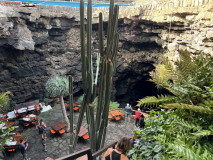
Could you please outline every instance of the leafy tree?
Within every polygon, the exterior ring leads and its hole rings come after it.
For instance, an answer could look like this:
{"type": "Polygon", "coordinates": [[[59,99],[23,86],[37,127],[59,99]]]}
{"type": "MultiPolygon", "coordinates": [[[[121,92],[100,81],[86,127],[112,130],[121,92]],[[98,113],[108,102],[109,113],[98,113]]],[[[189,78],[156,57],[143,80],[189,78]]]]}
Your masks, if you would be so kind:
{"type": "MultiPolygon", "coordinates": [[[[5,128],[0,129],[0,150],[1,150],[0,154],[0,158],[2,158],[3,160],[4,154],[4,147],[3,147],[5,143],[9,136],[14,135],[9,131],[14,130],[14,128],[12,125],[11,127],[5,128]]],[[[0,109],[1,113],[8,111],[9,97],[8,95],[12,95],[12,93],[8,91],[9,92],[1,93],[0,96],[0,109]]],[[[0,125],[3,126],[4,126],[6,122],[0,122],[0,125]]]]}
{"type": "Polygon", "coordinates": [[[171,65],[168,60],[163,61],[163,64],[158,65],[155,71],[151,72],[151,81],[155,83],[159,89],[163,88],[168,90],[171,94],[169,95],[159,95],[155,97],[146,97],[138,101],[138,106],[142,106],[146,107],[153,106],[160,106],[163,108],[173,108],[174,114],[170,114],[167,116],[173,116],[174,119],[165,133],[161,133],[163,136],[157,140],[163,142],[167,145],[168,152],[164,156],[170,159],[212,159],[213,152],[213,148],[211,143],[213,135],[213,107],[213,58],[202,54],[198,56],[191,58],[187,52],[182,51],[180,54],[180,60],[176,62],[174,66],[171,65]]]}
{"type": "Polygon", "coordinates": [[[6,91],[8,92],[2,93],[0,95],[0,111],[3,112],[7,112],[9,108],[9,102],[8,104],[9,100],[9,95],[13,96],[11,95],[13,95],[10,91],[6,91]]]}
{"type": "Polygon", "coordinates": [[[70,129],[70,126],[69,119],[68,119],[65,107],[63,96],[67,94],[68,94],[69,90],[69,82],[67,78],[65,77],[56,76],[49,78],[46,84],[46,89],[49,95],[55,97],[59,97],[60,102],[63,116],[64,118],[64,120],[67,125],[67,131],[71,130],[70,129]]]}
{"type": "MultiPolygon", "coordinates": [[[[1,149],[0,156],[0,160],[2,158],[3,160],[4,156],[4,145],[10,135],[11,136],[15,134],[10,132],[12,131],[10,130],[14,130],[15,127],[13,126],[9,126],[11,127],[7,127],[3,129],[0,129],[0,151],[1,149]]],[[[0,125],[5,126],[5,123],[7,122],[1,122],[0,120],[0,125]]]]}

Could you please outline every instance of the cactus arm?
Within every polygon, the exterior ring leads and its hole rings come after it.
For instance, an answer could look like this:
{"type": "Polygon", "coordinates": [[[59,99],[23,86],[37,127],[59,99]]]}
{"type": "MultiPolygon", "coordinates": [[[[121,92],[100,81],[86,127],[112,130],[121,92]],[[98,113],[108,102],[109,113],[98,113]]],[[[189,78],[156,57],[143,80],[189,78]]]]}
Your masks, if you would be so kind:
{"type": "Polygon", "coordinates": [[[73,153],[73,145],[72,147],[73,143],[73,83],[72,78],[73,77],[69,76],[69,100],[70,114],[70,132],[71,130],[70,134],[71,132],[70,139],[70,153],[73,153]]]}
{"type": "Polygon", "coordinates": [[[99,13],[99,23],[98,27],[99,35],[99,42],[100,54],[102,58],[104,55],[104,49],[103,34],[103,20],[102,13],[99,13]]]}
{"type": "Polygon", "coordinates": [[[78,133],[79,133],[83,118],[86,106],[85,103],[86,105],[86,95],[84,94],[83,102],[82,105],[79,116],[76,128],[76,133],[74,137],[73,146],[73,148],[75,148],[77,143],[78,137],[78,133]]]}
{"type": "Polygon", "coordinates": [[[86,62],[85,47],[85,32],[84,17],[84,1],[82,0],[80,2],[80,31],[81,47],[81,52],[82,68],[82,73],[83,85],[83,89],[86,88],[86,71],[85,73],[86,69],[86,64],[87,66],[86,62]]]}

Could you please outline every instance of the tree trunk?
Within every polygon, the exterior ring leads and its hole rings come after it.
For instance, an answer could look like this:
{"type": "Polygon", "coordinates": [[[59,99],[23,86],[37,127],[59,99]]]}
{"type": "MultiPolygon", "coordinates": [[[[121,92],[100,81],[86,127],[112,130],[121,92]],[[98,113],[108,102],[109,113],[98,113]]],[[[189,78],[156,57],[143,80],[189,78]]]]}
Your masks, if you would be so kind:
{"type": "Polygon", "coordinates": [[[70,123],[68,118],[67,115],[64,102],[63,95],[59,96],[59,97],[61,105],[61,108],[64,119],[64,121],[66,124],[67,125],[66,130],[68,133],[70,130],[70,123]]]}

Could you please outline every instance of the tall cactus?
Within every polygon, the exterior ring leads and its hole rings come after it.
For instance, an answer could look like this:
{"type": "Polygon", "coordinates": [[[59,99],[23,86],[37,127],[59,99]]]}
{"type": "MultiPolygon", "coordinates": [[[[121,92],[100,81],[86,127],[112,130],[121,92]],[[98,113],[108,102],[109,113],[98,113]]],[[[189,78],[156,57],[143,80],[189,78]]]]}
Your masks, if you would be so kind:
{"type": "Polygon", "coordinates": [[[102,13],[99,14],[99,36],[100,54],[97,54],[97,58],[96,65],[97,65],[96,72],[96,78],[94,79],[93,71],[92,54],[91,46],[92,26],[92,4],[91,0],[88,0],[87,17],[87,54],[85,47],[85,35],[84,12],[84,4],[83,0],[81,0],[80,5],[80,16],[81,24],[80,28],[81,46],[82,73],[84,96],[81,112],[80,112],[76,130],[76,133],[73,145],[75,147],[77,140],[77,136],[80,130],[80,128],[83,119],[84,111],[86,111],[86,116],[88,127],[90,140],[90,144],[92,151],[96,151],[103,147],[105,140],[106,132],[106,128],[108,124],[108,116],[110,99],[111,95],[112,85],[112,77],[115,71],[116,59],[118,47],[118,35],[117,31],[118,17],[118,8],[117,4],[114,8],[114,0],[110,0],[109,16],[108,27],[107,41],[107,45],[104,49],[103,32],[103,28],[102,13]],[[101,60],[100,77],[99,88],[98,105],[97,107],[96,118],[94,113],[93,102],[95,98],[96,94],[97,81],[98,77],[100,60],[101,60]]]}

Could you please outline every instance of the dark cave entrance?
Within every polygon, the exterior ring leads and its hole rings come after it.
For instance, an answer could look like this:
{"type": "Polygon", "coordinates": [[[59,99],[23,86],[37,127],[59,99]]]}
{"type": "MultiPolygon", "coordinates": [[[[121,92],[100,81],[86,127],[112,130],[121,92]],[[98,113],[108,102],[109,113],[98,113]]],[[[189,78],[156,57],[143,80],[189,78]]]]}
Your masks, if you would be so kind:
{"type": "Polygon", "coordinates": [[[121,107],[123,107],[128,103],[134,107],[137,105],[137,100],[138,102],[140,98],[141,99],[147,96],[155,96],[161,94],[168,94],[168,91],[164,90],[159,90],[154,83],[149,81],[150,77],[151,78],[149,75],[143,76],[137,75],[137,77],[130,74],[129,74],[125,76],[129,78],[123,78],[122,80],[118,80],[115,86],[116,89],[115,100],[121,104],[121,107]]]}
{"type": "Polygon", "coordinates": [[[154,64],[156,64],[160,63],[159,58],[160,57],[162,56],[164,52],[162,48],[158,44],[154,43],[145,43],[141,44],[125,42],[123,46],[122,47],[129,52],[129,53],[133,55],[137,54],[137,52],[143,52],[143,54],[136,60],[129,63],[125,70],[121,72],[116,74],[117,79],[116,80],[114,84],[115,89],[114,100],[120,103],[120,107],[123,107],[128,103],[134,107],[136,106],[139,100],[147,96],[156,96],[160,94],[169,94],[169,92],[163,89],[158,89],[154,83],[148,80],[151,79],[151,78],[149,73],[155,69],[154,64]],[[133,47],[134,52],[129,49],[133,47]],[[144,57],[141,59],[139,58],[144,57]]]}

